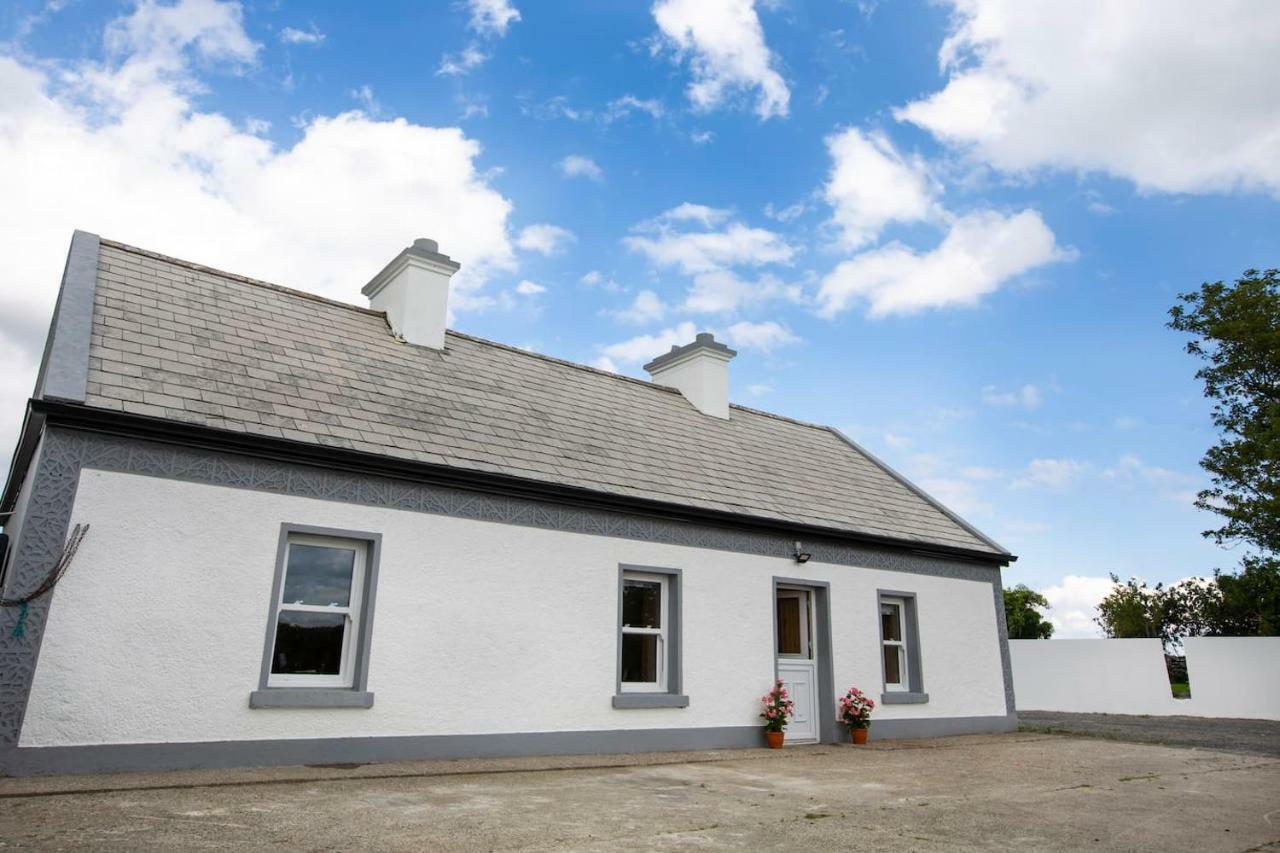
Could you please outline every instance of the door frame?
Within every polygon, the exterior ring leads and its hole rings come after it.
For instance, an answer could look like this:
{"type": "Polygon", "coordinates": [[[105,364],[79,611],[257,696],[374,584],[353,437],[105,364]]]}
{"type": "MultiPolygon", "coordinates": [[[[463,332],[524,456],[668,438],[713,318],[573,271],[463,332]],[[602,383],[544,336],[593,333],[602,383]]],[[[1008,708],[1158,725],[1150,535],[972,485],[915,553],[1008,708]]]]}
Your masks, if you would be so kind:
{"type": "Polygon", "coordinates": [[[815,623],[810,628],[816,647],[813,651],[816,655],[818,722],[818,743],[838,743],[835,708],[831,628],[830,583],[825,581],[777,576],[772,577],[771,599],[769,608],[772,640],[770,651],[775,682],[778,677],[777,596],[779,588],[796,587],[809,590],[812,600],[812,616],[815,623]]]}

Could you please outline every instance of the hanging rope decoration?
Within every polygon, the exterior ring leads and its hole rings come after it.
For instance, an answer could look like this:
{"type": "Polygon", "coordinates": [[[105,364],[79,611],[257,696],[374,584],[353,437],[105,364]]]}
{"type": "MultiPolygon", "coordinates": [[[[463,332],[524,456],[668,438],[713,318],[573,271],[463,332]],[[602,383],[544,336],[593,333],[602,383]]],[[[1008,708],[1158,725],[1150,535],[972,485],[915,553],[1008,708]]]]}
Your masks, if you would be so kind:
{"type": "Polygon", "coordinates": [[[25,634],[25,624],[29,607],[29,603],[53,589],[68,569],[84,536],[88,532],[90,524],[75,524],[59,559],[41,584],[28,595],[13,599],[0,598],[0,607],[19,607],[18,619],[11,633],[12,638],[22,638],[25,634]]]}

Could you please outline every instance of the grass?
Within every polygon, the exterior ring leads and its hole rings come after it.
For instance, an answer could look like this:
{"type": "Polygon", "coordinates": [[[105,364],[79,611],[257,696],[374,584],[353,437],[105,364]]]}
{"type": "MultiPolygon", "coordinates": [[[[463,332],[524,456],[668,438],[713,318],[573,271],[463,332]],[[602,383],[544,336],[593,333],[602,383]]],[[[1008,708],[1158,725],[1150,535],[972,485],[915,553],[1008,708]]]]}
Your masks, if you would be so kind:
{"type": "Polygon", "coordinates": [[[1174,698],[1183,699],[1189,699],[1191,696],[1189,683],[1178,683],[1176,682],[1171,684],[1172,694],[1174,698]]]}

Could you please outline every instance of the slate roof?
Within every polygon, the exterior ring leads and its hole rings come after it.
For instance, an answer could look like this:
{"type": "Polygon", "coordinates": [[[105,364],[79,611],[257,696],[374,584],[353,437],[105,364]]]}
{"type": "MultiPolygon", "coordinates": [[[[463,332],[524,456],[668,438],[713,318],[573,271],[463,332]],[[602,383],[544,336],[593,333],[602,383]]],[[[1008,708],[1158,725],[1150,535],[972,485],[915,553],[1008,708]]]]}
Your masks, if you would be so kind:
{"type": "Polygon", "coordinates": [[[86,405],[247,433],[306,442],[768,519],[980,551],[1000,557],[1008,554],[831,430],[736,405],[727,421],[702,415],[674,390],[449,331],[443,353],[396,340],[382,314],[102,240],[93,317],[86,405]]]}

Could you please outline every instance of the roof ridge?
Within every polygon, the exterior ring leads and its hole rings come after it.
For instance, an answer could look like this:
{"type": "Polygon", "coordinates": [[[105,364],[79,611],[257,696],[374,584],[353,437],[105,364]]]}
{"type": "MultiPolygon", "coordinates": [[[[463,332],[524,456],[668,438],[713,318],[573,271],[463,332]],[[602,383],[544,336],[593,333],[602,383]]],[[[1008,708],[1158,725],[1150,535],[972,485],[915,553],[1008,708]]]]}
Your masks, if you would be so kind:
{"type": "Polygon", "coordinates": [[[369,315],[385,315],[385,313],[298,289],[200,264],[105,238],[99,238],[101,244],[123,251],[158,260],[174,265],[265,288],[287,295],[302,298],[369,315]]]}
{"type": "Polygon", "coordinates": [[[446,334],[484,345],[504,350],[515,354],[534,358],[571,368],[667,393],[679,393],[676,389],[577,362],[538,352],[452,329],[446,329],[446,334]]]}

